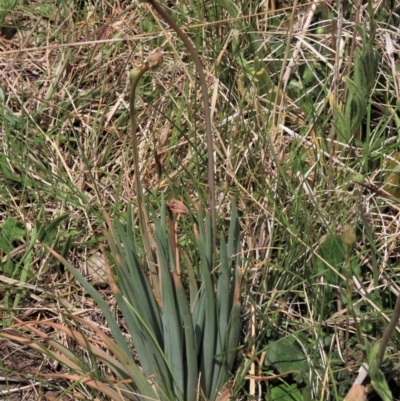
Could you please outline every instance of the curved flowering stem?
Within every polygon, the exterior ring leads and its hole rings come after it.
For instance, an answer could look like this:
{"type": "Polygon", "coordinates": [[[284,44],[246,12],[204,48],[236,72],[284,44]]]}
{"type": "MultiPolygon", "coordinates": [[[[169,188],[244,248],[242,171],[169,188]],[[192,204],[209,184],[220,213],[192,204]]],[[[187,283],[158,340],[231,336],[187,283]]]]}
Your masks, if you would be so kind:
{"type": "Polygon", "coordinates": [[[159,289],[158,274],[150,242],[150,237],[147,225],[147,216],[143,207],[143,194],[140,179],[138,144],[136,133],[137,123],[135,113],[135,96],[137,86],[140,80],[147,71],[155,69],[159,67],[163,60],[162,52],[156,52],[148,57],[140,70],[135,70],[131,71],[131,79],[133,79],[130,94],[130,102],[129,100],[130,110],[131,136],[134,165],[135,183],[139,220],[142,233],[146,256],[147,256],[149,269],[151,273],[153,286],[156,293],[159,294],[159,289]]]}
{"type": "Polygon", "coordinates": [[[186,34],[183,31],[176,23],[172,17],[168,15],[156,0],[143,0],[140,2],[150,4],[153,9],[159,14],[161,18],[165,20],[176,33],[185,45],[193,60],[197,70],[202,91],[205,119],[205,126],[207,139],[208,159],[208,180],[210,203],[210,208],[212,231],[212,237],[211,239],[212,249],[215,249],[216,227],[216,212],[215,189],[214,174],[215,166],[213,152],[213,140],[211,122],[211,116],[209,103],[208,90],[202,64],[198,55],[193,45],[186,34]]]}

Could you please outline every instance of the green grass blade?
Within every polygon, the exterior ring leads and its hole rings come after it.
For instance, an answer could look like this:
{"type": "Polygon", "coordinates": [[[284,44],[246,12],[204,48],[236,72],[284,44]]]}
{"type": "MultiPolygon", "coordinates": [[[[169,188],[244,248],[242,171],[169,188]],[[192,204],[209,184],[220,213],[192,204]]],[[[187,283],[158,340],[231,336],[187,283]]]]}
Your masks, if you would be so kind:
{"type": "Polygon", "coordinates": [[[228,339],[227,350],[228,354],[227,359],[227,369],[230,371],[232,368],[235,358],[236,354],[235,350],[239,343],[240,336],[241,322],[241,273],[239,265],[236,265],[235,272],[235,279],[234,296],[232,308],[230,316],[229,325],[227,332],[228,339]]]}
{"type": "Polygon", "coordinates": [[[222,371],[222,377],[227,377],[226,366],[226,357],[225,352],[227,340],[227,333],[230,311],[230,299],[231,299],[229,286],[230,276],[230,266],[228,260],[226,246],[224,239],[221,237],[220,254],[220,265],[219,269],[220,275],[218,278],[217,289],[217,322],[218,328],[217,332],[215,356],[215,361],[219,361],[215,363],[212,382],[212,387],[214,394],[211,394],[211,399],[213,399],[215,392],[219,389],[224,379],[220,376],[222,371]]]}
{"type": "Polygon", "coordinates": [[[195,306],[197,302],[198,305],[199,290],[197,285],[195,273],[192,262],[190,260],[187,254],[183,251],[180,252],[183,254],[186,267],[186,269],[188,280],[189,287],[190,303],[190,308],[192,312],[195,310],[195,306]]]}
{"type": "Polygon", "coordinates": [[[175,266],[169,266],[174,264],[169,243],[169,238],[166,231],[165,209],[163,204],[161,215],[161,222],[155,221],[156,230],[155,233],[157,248],[157,254],[162,277],[161,284],[163,310],[164,350],[166,358],[171,367],[173,376],[177,386],[176,395],[180,399],[184,393],[184,376],[183,353],[183,339],[182,335],[183,325],[179,313],[179,309],[176,300],[175,292],[170,272],[170,270],[175,270],[175,266]]]}
{"type": "Polygon", "coordinates": [[[211,270],[212,263],[211,260],[212,255],[210,245],[207,239],[210,238],[211,230],[209,216],[206,216],[206,228],[199,217],[199,227],[200,237],[198,245],[201,261],[201,273],[202,281],[204,285],[204,289],[201,294],[201,302],[204,302],[204,332],[202,340],[201,367],[201,382],[204,393],[208,396],[212,391],[212,382],[214,366],[214,358],[216,346],[216,316],[215,293],[211,270]]]}
{"type": "Polygon", "coordinates": [[[77,269],[76,269],[63,258],[45,244],[43,244],[49,252],[59,260],[85,289],[98,305],[102,311],[109,325],[114,338],[116,341],[116,346],[113,351],[118,359],[127,366],[128,366],[131,371],[131,377],[135,379],[135,384],[141,394],[146,395],[153,398],[155,395],[154,391],[145,377],[136,364],[132,356],[132,353],[128,346],[116,321],[108,305],[94,288],[94,287],[90,285],[77,269]]]}
{"type": "Polygon", "coordinates": [[[142,265],[138,258],[134,243],[135,239],[131,232],[126,232],[118,222],[116,225],[116,232],[120,242],[114,244],[114,252],[118,252],[122,266],[116,270],[120,280],[121,290],[124,295],[129,299],[132,304],[139,312],[141,316],[146,316],[147,323],[152,330],[158,341],[162,343],[162,331],[161,316],[150,285],[146,276],[143,270],[142,265]]]}
{"type": "Polygon", "coordinates": [[[164,337],[160,323],[161,322],[159,309],[149,284],[142,270],[134,245],[133,231],[125,231],[121,224],[116,223],[116,230],[112,229],[109,238],[109,243],[116,263],[121,292],[115,295],[132,337],[137,352],[146,376],[155,375],[154,380],[164,394],[167,383],[171,382],[170,368],[163,352],[164,344],[164,337]]]}
{"type": "Polygon", "coordinates": [[[192,322],[192,318],[186,294],[179,276],[173,270],[172,275],[175,285],[179,307],[184,325],[185,347],[185,386],[186,384],[184,398],[187,401],[194,401],[197,399],[198,373],[198,366],[195,339],[195,335],[192,322]]]}

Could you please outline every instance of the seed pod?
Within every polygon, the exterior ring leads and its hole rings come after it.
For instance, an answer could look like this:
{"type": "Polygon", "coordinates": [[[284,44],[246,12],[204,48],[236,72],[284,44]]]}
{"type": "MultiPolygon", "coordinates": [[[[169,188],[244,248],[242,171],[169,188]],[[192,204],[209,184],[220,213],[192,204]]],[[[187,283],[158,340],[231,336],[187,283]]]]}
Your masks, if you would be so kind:
{"type": "Polygon", "coordinates": [[[350,225],[345,225],[342,232],[341,237],[341,239],[343,243],[346,247],[350,247],[353,246],[356,241],[356,234],[354,228],[350,225]]]}
{"type": "Polygon", "coordinates": [[[130,81],[132,84],[140,72],[140,70],[136,69],[134,69],[130,71],[129,76],[130,81]]]}
{"type": "Polygon", "coordinates": [[[158,51],[152,54],[147,57],[146,62],[149,66],[150,69],[155,69],[159,67],[162,64],[163,60],[163,53],[160,51],[158,51]]]}

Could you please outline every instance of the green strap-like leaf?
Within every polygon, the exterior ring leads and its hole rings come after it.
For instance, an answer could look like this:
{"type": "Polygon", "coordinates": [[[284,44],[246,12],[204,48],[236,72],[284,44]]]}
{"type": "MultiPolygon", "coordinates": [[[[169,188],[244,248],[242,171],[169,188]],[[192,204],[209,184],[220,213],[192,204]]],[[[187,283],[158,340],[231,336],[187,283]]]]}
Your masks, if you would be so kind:
{"type": "Polygon", "coordinates": [[[76,269],[63,258],[54,251],[48,247],[46,247],[69,271],[84,288],[97,304],[103,313],[108,323],[113,336],[116,342],[116,348],[114,350],[117,354],[115,355],[119,361],[123,364],[127,372],[134,381],[134,385],[139,393],[145,397],[156,398],[157,395],[148,381],[141,371],[136,365],[131,352],[113,315],[108,305],[92,285],[90,285],[77,269],[76,269]]]}
{"type": "MultiPolygon", "coordinates": [[[[162,303],[163,307],[162,311],[162,315],[164,339],[164,350],[166,358],[171,369],[171,374],[178,388],[175,390],[175,394],[178,399],[182,397],[184,393],[184,375],[183,352],[183,326],[180,318],[179,309],[176,301],[176,297],[170,271],[175,268],[169,265],[173,263],[173,258],[170,257],[171,250],[169,244],[169,238],[166,231],[166,222],[162,216],[161,223],[155,220],[156,231],[155,233],[159,268],[161,271],[161,281],[162,303]]],[[[165,215],[165,210],[161,210],[161,216],[165,215]]]]}
{"type": "Polygon", "coordinates": [[[198,397],[198,377],[199,377],[197,356],[195,340],[195,335],[192,322],[192,319],[186,294],[179,276],[173,270],[172,275],[174,282],[183,323],[184,327],[185,349],[185,368],[184,372],[185,386],[185,392],[184,397],[185,401],[196,401],[198,397]]]}
{"type": "Polygon", "coordinates": [[[214,363],[214,358],[216,346],[216,315],[215,294],[213,282],[211,274],[211,250],[208,239],[211,234],[211,228],[209,216],[206,216],[206,223],[204,228],[200,213],[199,222],[199,230],[200,238],[198,244],[201,262],[201,275],[204,289],[201,293],[202,298],[201,302],[204,302],[204,332],[202,340],[201,365],[201,381],[202,389],[207,396],[211,394],[214,363]]]}

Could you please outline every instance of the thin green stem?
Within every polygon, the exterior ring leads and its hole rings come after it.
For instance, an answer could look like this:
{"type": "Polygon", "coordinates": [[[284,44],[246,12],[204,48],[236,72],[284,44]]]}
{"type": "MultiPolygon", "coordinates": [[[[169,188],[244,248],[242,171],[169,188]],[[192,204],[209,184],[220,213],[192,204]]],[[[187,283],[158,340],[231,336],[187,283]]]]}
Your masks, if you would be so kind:
{"type": "Polygon", "coordinates": [[[393,314],[380,342],[379,350],[377,356],[377,366],[380,367],[383,361],[384,354],[390,339],[396,328],[400,318],[400,296],[398,296],[396,302],[394,309],[393,314]]]}
{"type": "Polygon", "coordinates": [[[147,60],[141,69],[140,69],[135,77],[131,87],[129,104],[130,108],[131,137],[134,162],[135,188],[137,198],[137,202],[139,221],[142,233],[143,241],[149,268],[151,275],[154,290],[159,296],[160,292],[158,278],[158,274],[150,243],[147,226],[147,218],[143,206],[143,195],[140,178],[139,162],[138,143],[136,134],[137,126],[135,111],[135,95],[137,86],[140,80],[147,71],[153,68],[153,67],[147,60]]]}

